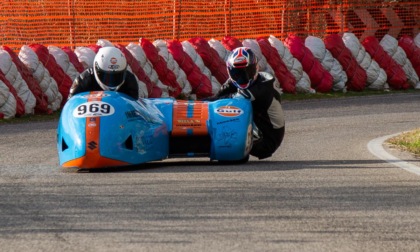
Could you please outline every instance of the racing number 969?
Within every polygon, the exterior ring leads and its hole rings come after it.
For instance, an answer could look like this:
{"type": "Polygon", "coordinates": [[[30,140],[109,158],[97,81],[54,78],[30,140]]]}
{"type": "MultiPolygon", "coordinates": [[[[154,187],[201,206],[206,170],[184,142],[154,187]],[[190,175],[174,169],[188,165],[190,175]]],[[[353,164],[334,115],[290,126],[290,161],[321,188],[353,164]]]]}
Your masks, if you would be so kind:
{"type": "Polygon", "coordinates": [[[87,104],[83,104],[78,107],[79,115],[82,115],[88,112],[91,113],[96,113],[100,112],[102,114],[108,114],[110,111],[110,105],[105,103],[100,104],[96,103],[91,103],[88,107],[87,104]]]}
{"type": "Polygon", "coordinates": [[[100,116],[105,116],[112,115],[114,112],[114,108],[109,104],[104,102],[98,101],[96,102],[90,102],[84,103],[78,106],[77,107],[73,112],[73,116],[76,117],[81,117],[100,116]]]}

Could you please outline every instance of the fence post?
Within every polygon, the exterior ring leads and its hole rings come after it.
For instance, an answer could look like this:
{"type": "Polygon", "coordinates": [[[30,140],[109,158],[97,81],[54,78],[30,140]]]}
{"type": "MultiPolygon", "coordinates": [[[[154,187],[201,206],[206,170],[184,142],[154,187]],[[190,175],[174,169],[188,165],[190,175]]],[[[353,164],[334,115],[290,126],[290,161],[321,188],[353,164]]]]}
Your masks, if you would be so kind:
{"type": "MultiPolygon", "coordinates": [[[[344,4],[342,0],[341,5],[341,11],[340,9],[341,20],[340,29],[341,29],[340,33],[343,33],[344,31],[346,19],[345,21],[346,18],[346,15],[344,13],[344,8],[343,4],[344,4]]],[[[347,0],[346,2],[345,0],[345,5],[348,6],[347,0]]],[[[346,12],[348,8],[349,7],[347,7],[346,12]]]]}
{"type": "Polygon", "coordinates": [[[75,19],[74,10],[74,0],[68,0],[68,15],[71,17],[69,21],[69,32],[70,38],[69,45],[70,43],[70,48],[74,50],[75,49],[74,32],[75,19]]]}
{"type": "Polygon", "coordinates": [[[182,4],[182,0],[179,0],[179,5],[177,0],[174,0],[173,3],[173,39],[179,40],[180,36],[181,18],[182,4]]]}
{"type": "Polygon", "coordinates": [[[225,36],[230,35],[231,35],[231,28],[232,20],[231,22],[232,16],[232,0],[225,0],[224,6],[225,18],[225,36]],[[226,7],[228,7],[228,11],[226,13],[226,7]]]}
{"type": "Polygon", "coordinates": [[[284,1],[283,2],[283,6],[281,12],[281,38],[283,39],[285,38],[284,33],[284,26],[285,20],[284,22],[285,15],[286,5],[284,1]]]}

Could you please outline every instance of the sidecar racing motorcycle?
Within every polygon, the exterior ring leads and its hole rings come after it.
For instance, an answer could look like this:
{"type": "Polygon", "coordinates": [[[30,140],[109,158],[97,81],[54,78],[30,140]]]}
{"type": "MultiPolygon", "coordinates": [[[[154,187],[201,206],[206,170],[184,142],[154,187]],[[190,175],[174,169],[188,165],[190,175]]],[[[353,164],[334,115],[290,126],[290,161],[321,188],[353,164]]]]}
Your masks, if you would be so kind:
{"type": "Polygon", "coordinates": [[[144,98],[136,100],[122,93],[105,91],[86,92],[75,95],[65,104],[60,117],[57,130],[57,145],[59,164],[63,167],[75,167],[81,169],[88,169],[137,165],[153,161],[159,161],[170,158],[199,157],[207,157],[211,160],[231,162],[247,162],[252,145],[252,133],[253,127],[251,102],[247,99],[233,98],[214,101],[197,101],[177,100],[173,98],[144,98]]]}

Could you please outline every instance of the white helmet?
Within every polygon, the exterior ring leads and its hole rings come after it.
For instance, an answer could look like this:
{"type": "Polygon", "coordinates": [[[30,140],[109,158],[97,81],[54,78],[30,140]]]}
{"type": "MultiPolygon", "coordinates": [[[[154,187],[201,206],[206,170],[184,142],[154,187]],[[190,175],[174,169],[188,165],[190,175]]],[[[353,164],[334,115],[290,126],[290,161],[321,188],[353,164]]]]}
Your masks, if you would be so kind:
{"type": "Polygon", "coordinates": [[[95,78],[96,80],[103,90],[110,90],[114,91],[119,89],[124,82],[127,68],[127,62],[125,57],[122,51],[117,48],[113,47],[104,47],[100,48],[94,59],[93,66],[95,78]]]}

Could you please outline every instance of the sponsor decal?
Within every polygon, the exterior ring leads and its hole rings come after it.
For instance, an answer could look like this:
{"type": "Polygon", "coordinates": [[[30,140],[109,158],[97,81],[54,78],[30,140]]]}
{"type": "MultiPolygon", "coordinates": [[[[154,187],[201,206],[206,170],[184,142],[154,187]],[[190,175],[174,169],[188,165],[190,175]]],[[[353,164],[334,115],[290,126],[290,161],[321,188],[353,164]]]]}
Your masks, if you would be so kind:
{"type": "Polygon", "coordinates": [[[108,65],[108,69],[115,70],[117,70],[121,67],[118,65],[108,65]]]}
{"type": "Polygon", "coordinates": [[[201,120],[195,119],[177,119],[176,122],[176,126],[191,127],[195,127],[200,126],[202,125],[201,120]]]}
{"type": "Polygon", "coordinates": [[[117,64],[118,62],[117,58],[113,57],[110,60],[111,65],[108,65],[108,69],[114,70],[118,70],[120,67],[121,66],[117,64]]]}
{"type": "Polygon", "coordinates": [[[239,121],[239,118],[232,118],[234,119],[230,119],[223,121],[217,122],[217,125],[228,123],[239,121]]]}
{"type": "Polygon", "coordinates": [[[245,112],[242,109],[234,106],[222,106],[215,109],[215,113],[216,113],[222,116],[227,117],[236,117],[241,115],[245,112]]]}
{"type": "Polygon", "coordinates": [[[93,101],[89,102],[86,102],[77,106],[73,111],[73,116],[77,118],[96,117],[109,116],[115,113],[115,111],[114,107],[110,104],[105,102],[99,101],[93,101]]]}

